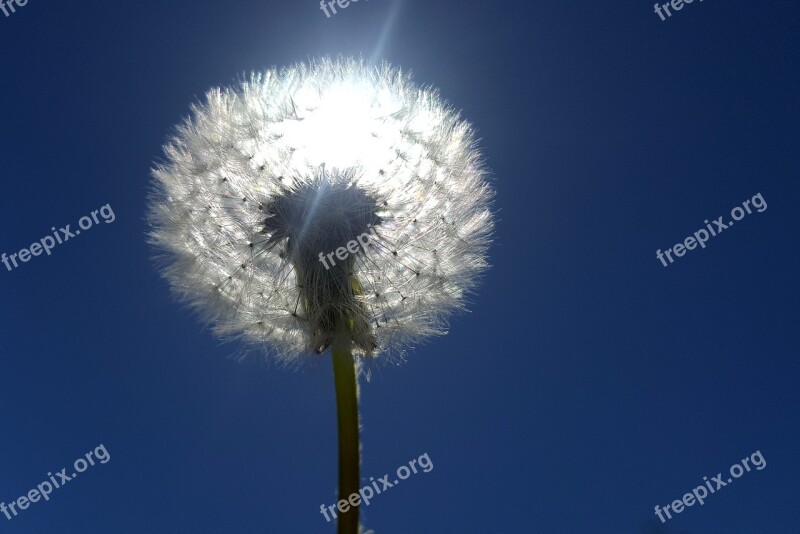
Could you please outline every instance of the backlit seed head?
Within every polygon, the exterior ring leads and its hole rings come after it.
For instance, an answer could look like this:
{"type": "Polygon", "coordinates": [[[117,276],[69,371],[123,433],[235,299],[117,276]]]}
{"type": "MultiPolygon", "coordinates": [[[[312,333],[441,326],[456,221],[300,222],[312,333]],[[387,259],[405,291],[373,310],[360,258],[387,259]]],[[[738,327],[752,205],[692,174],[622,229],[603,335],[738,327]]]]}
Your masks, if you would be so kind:
{"type": "Polygon", "coordinates": [[[221,337],[241,337],[266,348],[284,361],[337,344],[366,356],[403,348],[407,344],[445,331],[447,316],[459,309],[485,269],[493,222],[489,204],[492,196],[471,127],[440,99],[436,91],[416,86],[409,77],[385,64],[377,68],[356,60],[324,60],[254,75],[237,87],[211,90],[165,146],[165,160],[156,166],[149,208],[150,240],[160,251],[162,270],[176,294],[201,314],[221,337]]]}

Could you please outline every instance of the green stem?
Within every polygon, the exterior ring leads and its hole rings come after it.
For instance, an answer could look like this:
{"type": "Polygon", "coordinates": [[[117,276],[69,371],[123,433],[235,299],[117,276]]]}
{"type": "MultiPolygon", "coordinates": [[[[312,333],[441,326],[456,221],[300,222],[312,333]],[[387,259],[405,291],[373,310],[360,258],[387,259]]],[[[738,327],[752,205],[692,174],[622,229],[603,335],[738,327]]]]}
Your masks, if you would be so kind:
{"type": "MultiPolygon", "coordinates": [[[[332,352],[333,367],[336,393],[339,440],[339,499],[347,501],[351,494],[358,493],[360,482],[360,457],[359,434],[358,399],[358,389],[355,362],[350,350],[346,348],[338,348],[334,346],[332,352]]],[[[348,511],[339,515],[338,534],[358,534],[358,527],[359,507],[350,506],[348,511]]]]}

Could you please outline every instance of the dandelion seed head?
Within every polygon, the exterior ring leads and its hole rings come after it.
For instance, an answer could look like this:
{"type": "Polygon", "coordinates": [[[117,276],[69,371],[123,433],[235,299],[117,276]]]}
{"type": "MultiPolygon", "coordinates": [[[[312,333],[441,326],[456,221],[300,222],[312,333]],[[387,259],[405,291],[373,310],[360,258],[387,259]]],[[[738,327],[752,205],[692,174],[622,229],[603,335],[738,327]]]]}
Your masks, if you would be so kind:
{"type": "Polygon", "coordinates": [[[332,344],[342,344],[362,356],[397,353],[409,344],[446,331],[448,317],[462,307],[485,269],[493,222],[490,204],[492,194],[471,127],[431,89],[419,87],[406,75],[386,64],[376,67],[354,60],[322,60],[252,75],[237,87],[211,89],[164,147],[165,159],[155,167],[149,210],[150,239],[160,252],[162,272],[177,295],[203,316],[221,337],[239,337],[266,349],[285,362],[310,352],[321,353],[332,344]]]}

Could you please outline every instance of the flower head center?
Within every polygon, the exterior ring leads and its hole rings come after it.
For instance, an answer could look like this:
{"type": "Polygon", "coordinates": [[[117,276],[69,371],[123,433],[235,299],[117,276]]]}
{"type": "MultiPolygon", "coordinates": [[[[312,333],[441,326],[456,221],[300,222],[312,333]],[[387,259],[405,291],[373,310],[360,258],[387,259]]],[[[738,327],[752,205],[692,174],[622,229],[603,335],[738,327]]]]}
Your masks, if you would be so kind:
{"type": "Polygon", "coordinates": [[[355,274],[356,261],[366,250],[348,251],[342,260],[342,249],[380,224],[382,220],[378,213],[380,203],[374,196],[342,175],[337,179],[323,176],[306,183],[291,185],[264,205],[263,233],[269,234],[267,247],[282,246],[286,256],[293,265],[305,315],[313,332],[317,351],[321,352],[337,338],[345,337],[367,353],[375,349],[376,344],[371,330],[369,316],[363,301],[363,289],[355,274]],[[335,261],[323,262],[321,258],[331,259],[338,252],[335,261]]]}

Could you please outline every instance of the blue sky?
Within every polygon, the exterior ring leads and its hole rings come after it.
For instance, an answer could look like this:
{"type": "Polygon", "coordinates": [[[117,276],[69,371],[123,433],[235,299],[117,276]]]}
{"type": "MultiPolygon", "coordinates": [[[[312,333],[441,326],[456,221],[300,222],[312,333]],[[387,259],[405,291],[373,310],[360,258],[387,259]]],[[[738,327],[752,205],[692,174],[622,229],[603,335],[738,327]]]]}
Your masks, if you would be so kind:
{"type": "Polygon", "coordinates": [[[0,502],[10,503],[102,443],[110,456],[9,521],[0,514],[0,532],[332,533],[318,506],[333,502],[336,488],[336,426],[329,358],[298,373],[254,357],[241,363],[231,358],[242,346],[217,341],[186,309],[172,301],[166,284],[153,268],[144,219],[150,168],[172,127],[211,86],[229,85],[245,73],[328,54],[385,59],[433,85],[474,124],[497,191],[498,224],[491,269],[469,312],[454,319],[449,333],[413,350],[404,365],[383,367],[362,387],[363,475],[378,478],[426,452],[435,466],[374,499],[362,516],[376,534],[520,532],[596,533],[784,533],[798,530],[800,481],[798,278],[799,133],[798,7],[795,2],[696,1],[662,22],[649,2],[437,2],[363,0],[327,19],[315,2],[47,2],[32,0],[7,17],[0,13],[0,120],[3,193],[0,197],[0,252],[11,254],[108,203],[116,216],[10,271],[0,265],[2,305],[0,368],[0,502]],[[750,472],[662,525],[653,512],[759,450],[768,467],[750,472]],[[767,205],[664,268],[655,251],[667,249],[760,192],[767,205]]]}

